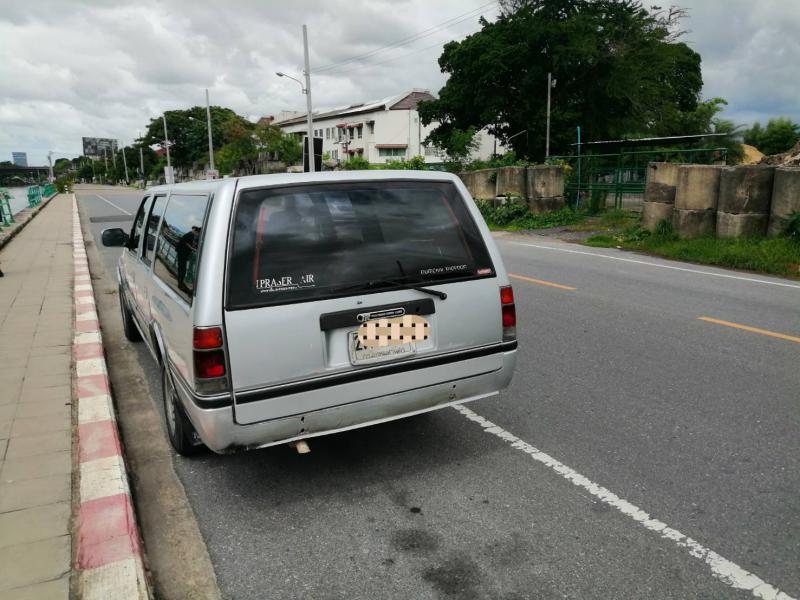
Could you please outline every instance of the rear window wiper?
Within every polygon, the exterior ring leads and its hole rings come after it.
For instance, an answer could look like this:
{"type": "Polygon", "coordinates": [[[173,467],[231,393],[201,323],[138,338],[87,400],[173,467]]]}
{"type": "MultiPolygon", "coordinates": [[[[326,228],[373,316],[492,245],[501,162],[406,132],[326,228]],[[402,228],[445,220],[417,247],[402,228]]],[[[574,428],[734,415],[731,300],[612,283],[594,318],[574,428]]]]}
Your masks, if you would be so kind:
{"type": "Polygon", "coordinates": [[[330,288],[333,292],[341,292],[360,289],[374,289],[386,285],[408,289],[412,289],[438,297],[442,300],[447,299],[447,293],[417,285],[415,283],[401,280],[388,279],[375,279],[366,281],[361,283],[330,288]]]}

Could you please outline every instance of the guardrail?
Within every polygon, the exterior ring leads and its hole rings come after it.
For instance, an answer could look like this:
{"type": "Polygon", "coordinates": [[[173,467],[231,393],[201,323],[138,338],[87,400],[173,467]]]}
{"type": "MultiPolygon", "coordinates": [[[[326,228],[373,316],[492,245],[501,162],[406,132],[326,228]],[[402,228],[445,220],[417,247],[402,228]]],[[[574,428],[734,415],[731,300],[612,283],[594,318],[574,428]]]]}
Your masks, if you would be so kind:
{"type": "Polygon", "coordinates": [[[10,205],[11,194],[7,190],[0,188],[0,228],[13,224],[15,222],[10,205]]]}

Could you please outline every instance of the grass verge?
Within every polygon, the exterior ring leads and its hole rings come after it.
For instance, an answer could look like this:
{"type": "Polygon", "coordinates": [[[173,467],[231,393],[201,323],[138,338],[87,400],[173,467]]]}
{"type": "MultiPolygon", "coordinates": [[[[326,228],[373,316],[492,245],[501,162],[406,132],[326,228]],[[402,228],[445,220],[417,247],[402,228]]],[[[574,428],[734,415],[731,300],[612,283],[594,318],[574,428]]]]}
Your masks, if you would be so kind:
{"type": "Polygon", "coordinates": [[[595,247],[619,247],[685,261],[786,276],[798,277],[800,273],[800,243],[787,237],[769,238],[753,237],[731,238],[718,238],[709,236],[687,239],[677,239],[673,234],[652,235],[636,227],[616,235],[595,235],[586,240],[584,244],[595,247]]]}

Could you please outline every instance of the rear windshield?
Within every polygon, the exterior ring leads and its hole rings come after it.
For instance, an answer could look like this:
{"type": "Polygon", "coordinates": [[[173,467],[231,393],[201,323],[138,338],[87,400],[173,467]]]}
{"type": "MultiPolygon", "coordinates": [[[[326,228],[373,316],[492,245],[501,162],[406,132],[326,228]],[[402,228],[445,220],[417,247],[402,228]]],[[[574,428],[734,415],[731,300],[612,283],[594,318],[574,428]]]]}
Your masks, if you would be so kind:
{"type": "Polygon", "coordinates": [[[236,206],[231,258],[228,270],[228,308],[240,308],[314,300],[379,291],[413,285],[424,285],[495,276],[494,267],[479,231],[456,189],[451,183],[382,181],[366,183],[322,184],[295,187],[248,190],[241,193],[236,206]]]}

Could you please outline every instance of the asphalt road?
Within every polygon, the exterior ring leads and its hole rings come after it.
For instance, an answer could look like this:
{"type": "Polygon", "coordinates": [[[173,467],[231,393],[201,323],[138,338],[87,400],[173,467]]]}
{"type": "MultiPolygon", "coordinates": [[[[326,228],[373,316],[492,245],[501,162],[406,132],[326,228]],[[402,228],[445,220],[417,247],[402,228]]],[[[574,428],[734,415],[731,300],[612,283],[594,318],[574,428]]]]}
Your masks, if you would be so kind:
{"type": "MultiPolygon", "coordinates": [[[[210,453],[174,462],[207,545],[223,595],[228,598],[596,598],[748,598],[754,595],[736,587],[749,571],[791,597],[800,597],[800,314],[800,282],[679,263],[611,250],[597,250],[535,237],[503,235],[497,241],[514,281],[520,349],[513,385],[497,399],[466,405],[475,415],[450,409],[385,425],[312,440],[312,454],[301,456],[284,447],[221,457],[210,453]]],[[[84,215],[129,220],[88,224],[99,245],[99,231],[110,226],[129,227],[140,196],[107,188],[77,193],[84,215]]],[[[150,383],[155,407],[161,403],[157,370],[143,346],[138,345],[139,362],[150,383]]],[[[101,250],[106,269],[113,273],[118,249],[101,250]]]]}

